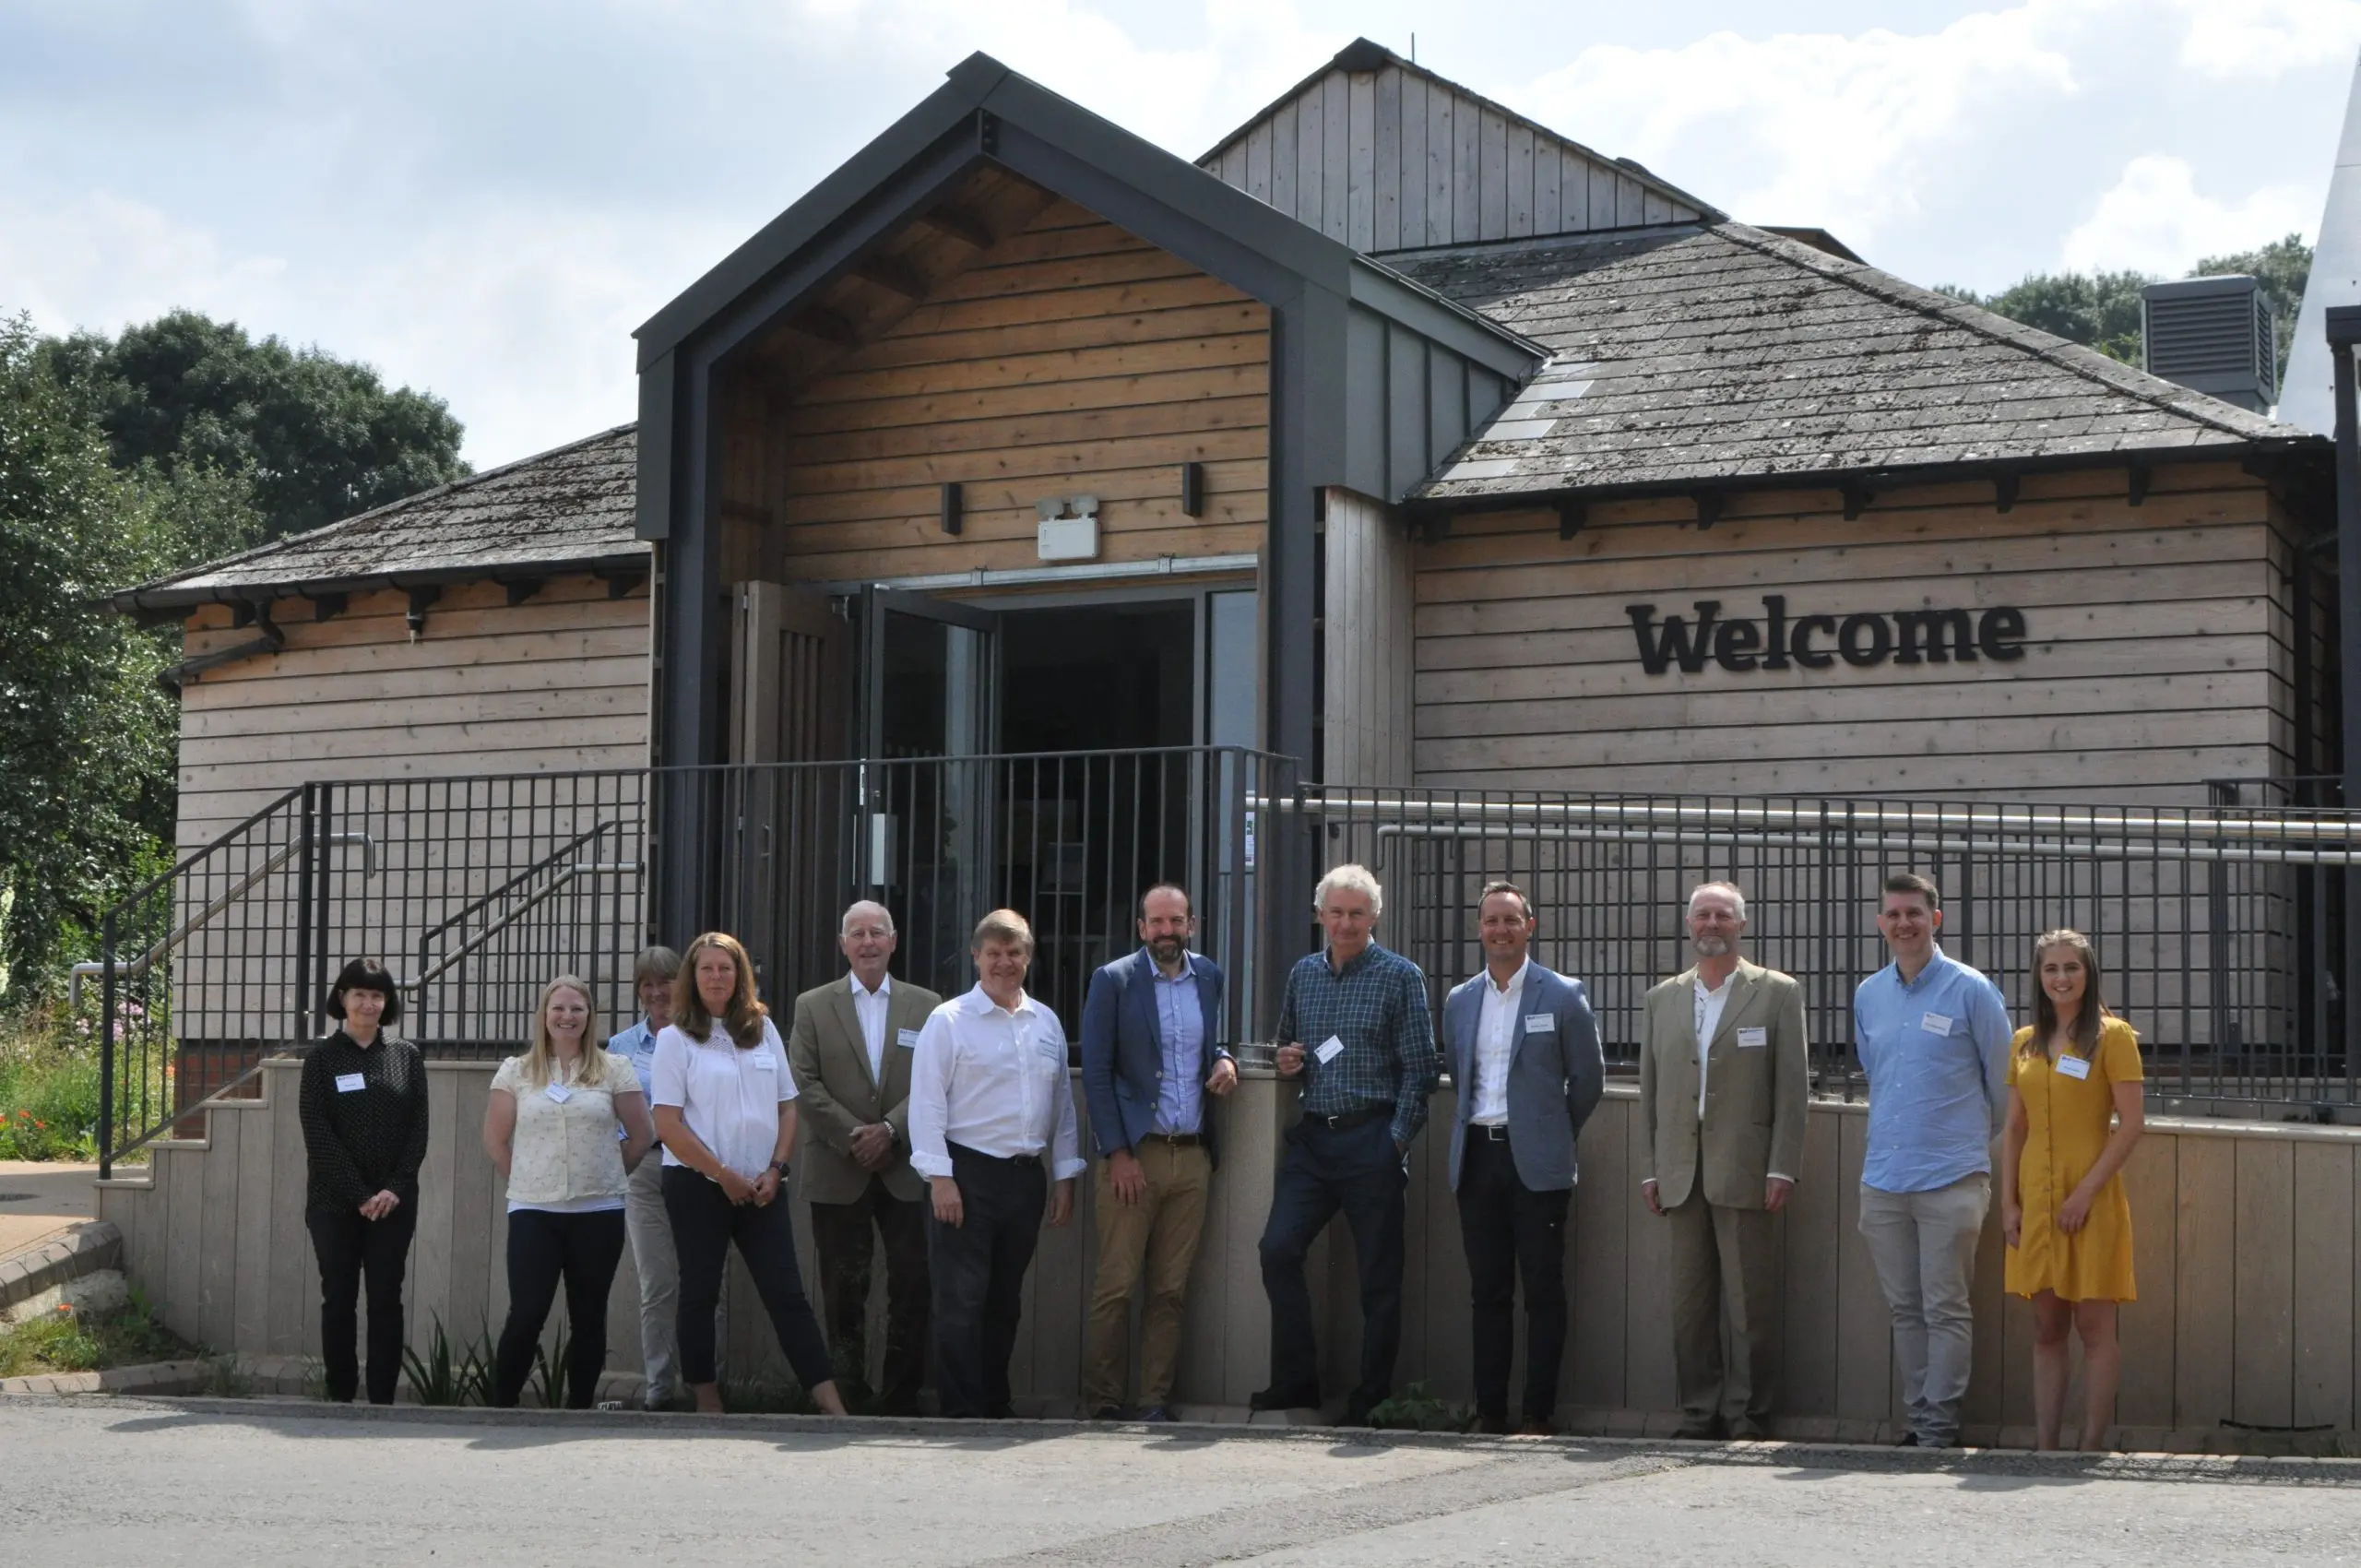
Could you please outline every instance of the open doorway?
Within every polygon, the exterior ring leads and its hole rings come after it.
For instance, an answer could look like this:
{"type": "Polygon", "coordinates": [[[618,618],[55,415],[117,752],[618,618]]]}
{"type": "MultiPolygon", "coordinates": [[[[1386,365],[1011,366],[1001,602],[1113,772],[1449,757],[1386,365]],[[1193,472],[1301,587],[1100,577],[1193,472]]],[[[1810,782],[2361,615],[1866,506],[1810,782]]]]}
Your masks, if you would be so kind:
{"type": "Polygon", "coordinates": [[[1195,606],[1189,600],[1022,609],[1003,612],[1000,750],[1007,754],[1117,750],[1190,745],[1195,738],[1195,606]]]}

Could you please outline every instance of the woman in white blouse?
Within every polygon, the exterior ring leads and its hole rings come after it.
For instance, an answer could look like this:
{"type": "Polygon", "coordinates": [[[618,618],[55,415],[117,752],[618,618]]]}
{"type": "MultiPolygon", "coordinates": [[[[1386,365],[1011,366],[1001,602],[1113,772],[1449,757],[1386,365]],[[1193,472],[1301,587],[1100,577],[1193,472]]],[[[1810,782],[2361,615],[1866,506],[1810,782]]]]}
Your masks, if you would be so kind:
{"type": "Polygon", "coordinates": [[[801,1282],[786,1179],[797,1127],[794,1086],[782,1039],[757,996],[752,960],[735,938],[716,932],[698,936],[687,948],[675,990],[671,1023],[658,1037],[652,1076],[657,1134],[664,1143],[663,1191],[680,1268],[677,1330],[682,1372],[702,1413],[721,1411],[716,1370],[714,1317],[730,1246],[734,1241],[744,1260],[792,1372],[825,1413],[845,1415],[825,1340],[801,1282]]]}
{"type": "Polygon", "coordinates": [[[492,1403],[515,1406],[532,1368],[536,1347],[563,1277],[570,1323],[564,1389],[568,1408],[591,1408],[605,1360],[607,1301],[623,1248],[627,1173],[655,1141],[645,1095],[628,1061],[604,1050],[586,981],[563,974],[545,985],[538,1005],[532,1044],[526,1055],[504,1060],[492,1082],[484,1126],[485,1150],[508,1181],[507,1267],[511,1307],[497,1346],[492,1403]]]}

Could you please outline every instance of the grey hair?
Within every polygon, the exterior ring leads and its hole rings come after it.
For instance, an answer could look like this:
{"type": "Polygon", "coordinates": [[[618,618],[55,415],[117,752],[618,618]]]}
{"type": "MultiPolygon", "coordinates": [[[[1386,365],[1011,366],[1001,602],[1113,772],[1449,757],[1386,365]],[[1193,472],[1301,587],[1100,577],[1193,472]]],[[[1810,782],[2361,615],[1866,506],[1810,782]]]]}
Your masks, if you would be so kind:
{"type": "Polygon", "coordinates": [[[839,936],[846,934],[855,911],[866,908],[875,909],[883,916],[885,930],[889,935],[896,934],[896,926],[890,910],[879,901],[862,899],[848,907],[840,919],[839,936]]]}
{"type": "Polygon", "coordinates": [[[1360,892],[1368,897],[1372,919],[1382,915],[1382,891],[1381,884],[1368,869],[1357,863],[1345,863],[1334,867],[1325,873],[1315,889],[1314,912],[1323,909],[1328,896],[1333,890],[1343,889],[1360,892]]]}
{"type": "Polygon", "coordinates": [[[1736,920],[1743,923],[1747,919],[1746,898],[1736,884],[1728,881],[1710,881],[1700,885],[1690,893],[1687,907],[1688,913],[1693,914],[1697,897],[1704,892],[1713,891],[1726,893],[1735,904],[1736,920]]]}

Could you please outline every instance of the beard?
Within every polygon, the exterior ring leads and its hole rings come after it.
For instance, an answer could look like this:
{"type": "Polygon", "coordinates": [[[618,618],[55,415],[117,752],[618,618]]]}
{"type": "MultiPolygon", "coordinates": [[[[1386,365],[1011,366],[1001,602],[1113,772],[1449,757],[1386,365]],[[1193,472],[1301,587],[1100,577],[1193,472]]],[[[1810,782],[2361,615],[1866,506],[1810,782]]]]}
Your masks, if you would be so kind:
{"type": "Polygon", "coordinates": [[[1700,937],[1692,940],[1692,947],[1695,954],[1702,957],[1719,957],[1726,955],[1732,950],[1734,944],[1730,939],[1720,937],[1700,937]]]}
{"type": "Polygon", "coordinates": [[[1178,937],[1159,937],[1150,939],[1146,944],[1153,958],[1160,964],[1169,965],[1178,961],[1186,949],[1185,939],[1178,937]]]}

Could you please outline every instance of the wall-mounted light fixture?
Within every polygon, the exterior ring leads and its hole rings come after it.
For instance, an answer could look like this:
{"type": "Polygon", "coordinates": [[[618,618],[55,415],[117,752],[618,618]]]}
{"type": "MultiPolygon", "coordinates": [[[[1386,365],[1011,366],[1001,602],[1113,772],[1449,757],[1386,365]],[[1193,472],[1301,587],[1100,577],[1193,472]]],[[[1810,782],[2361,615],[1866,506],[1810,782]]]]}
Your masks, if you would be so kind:
{"type": "Polygon", "coordinates": [[[1093,493],[1043,499],[1037,503],[1037,554],[1043,562],[1095,559],[1099,554],[1098,520],[1099,498],[1093,493]]]}

